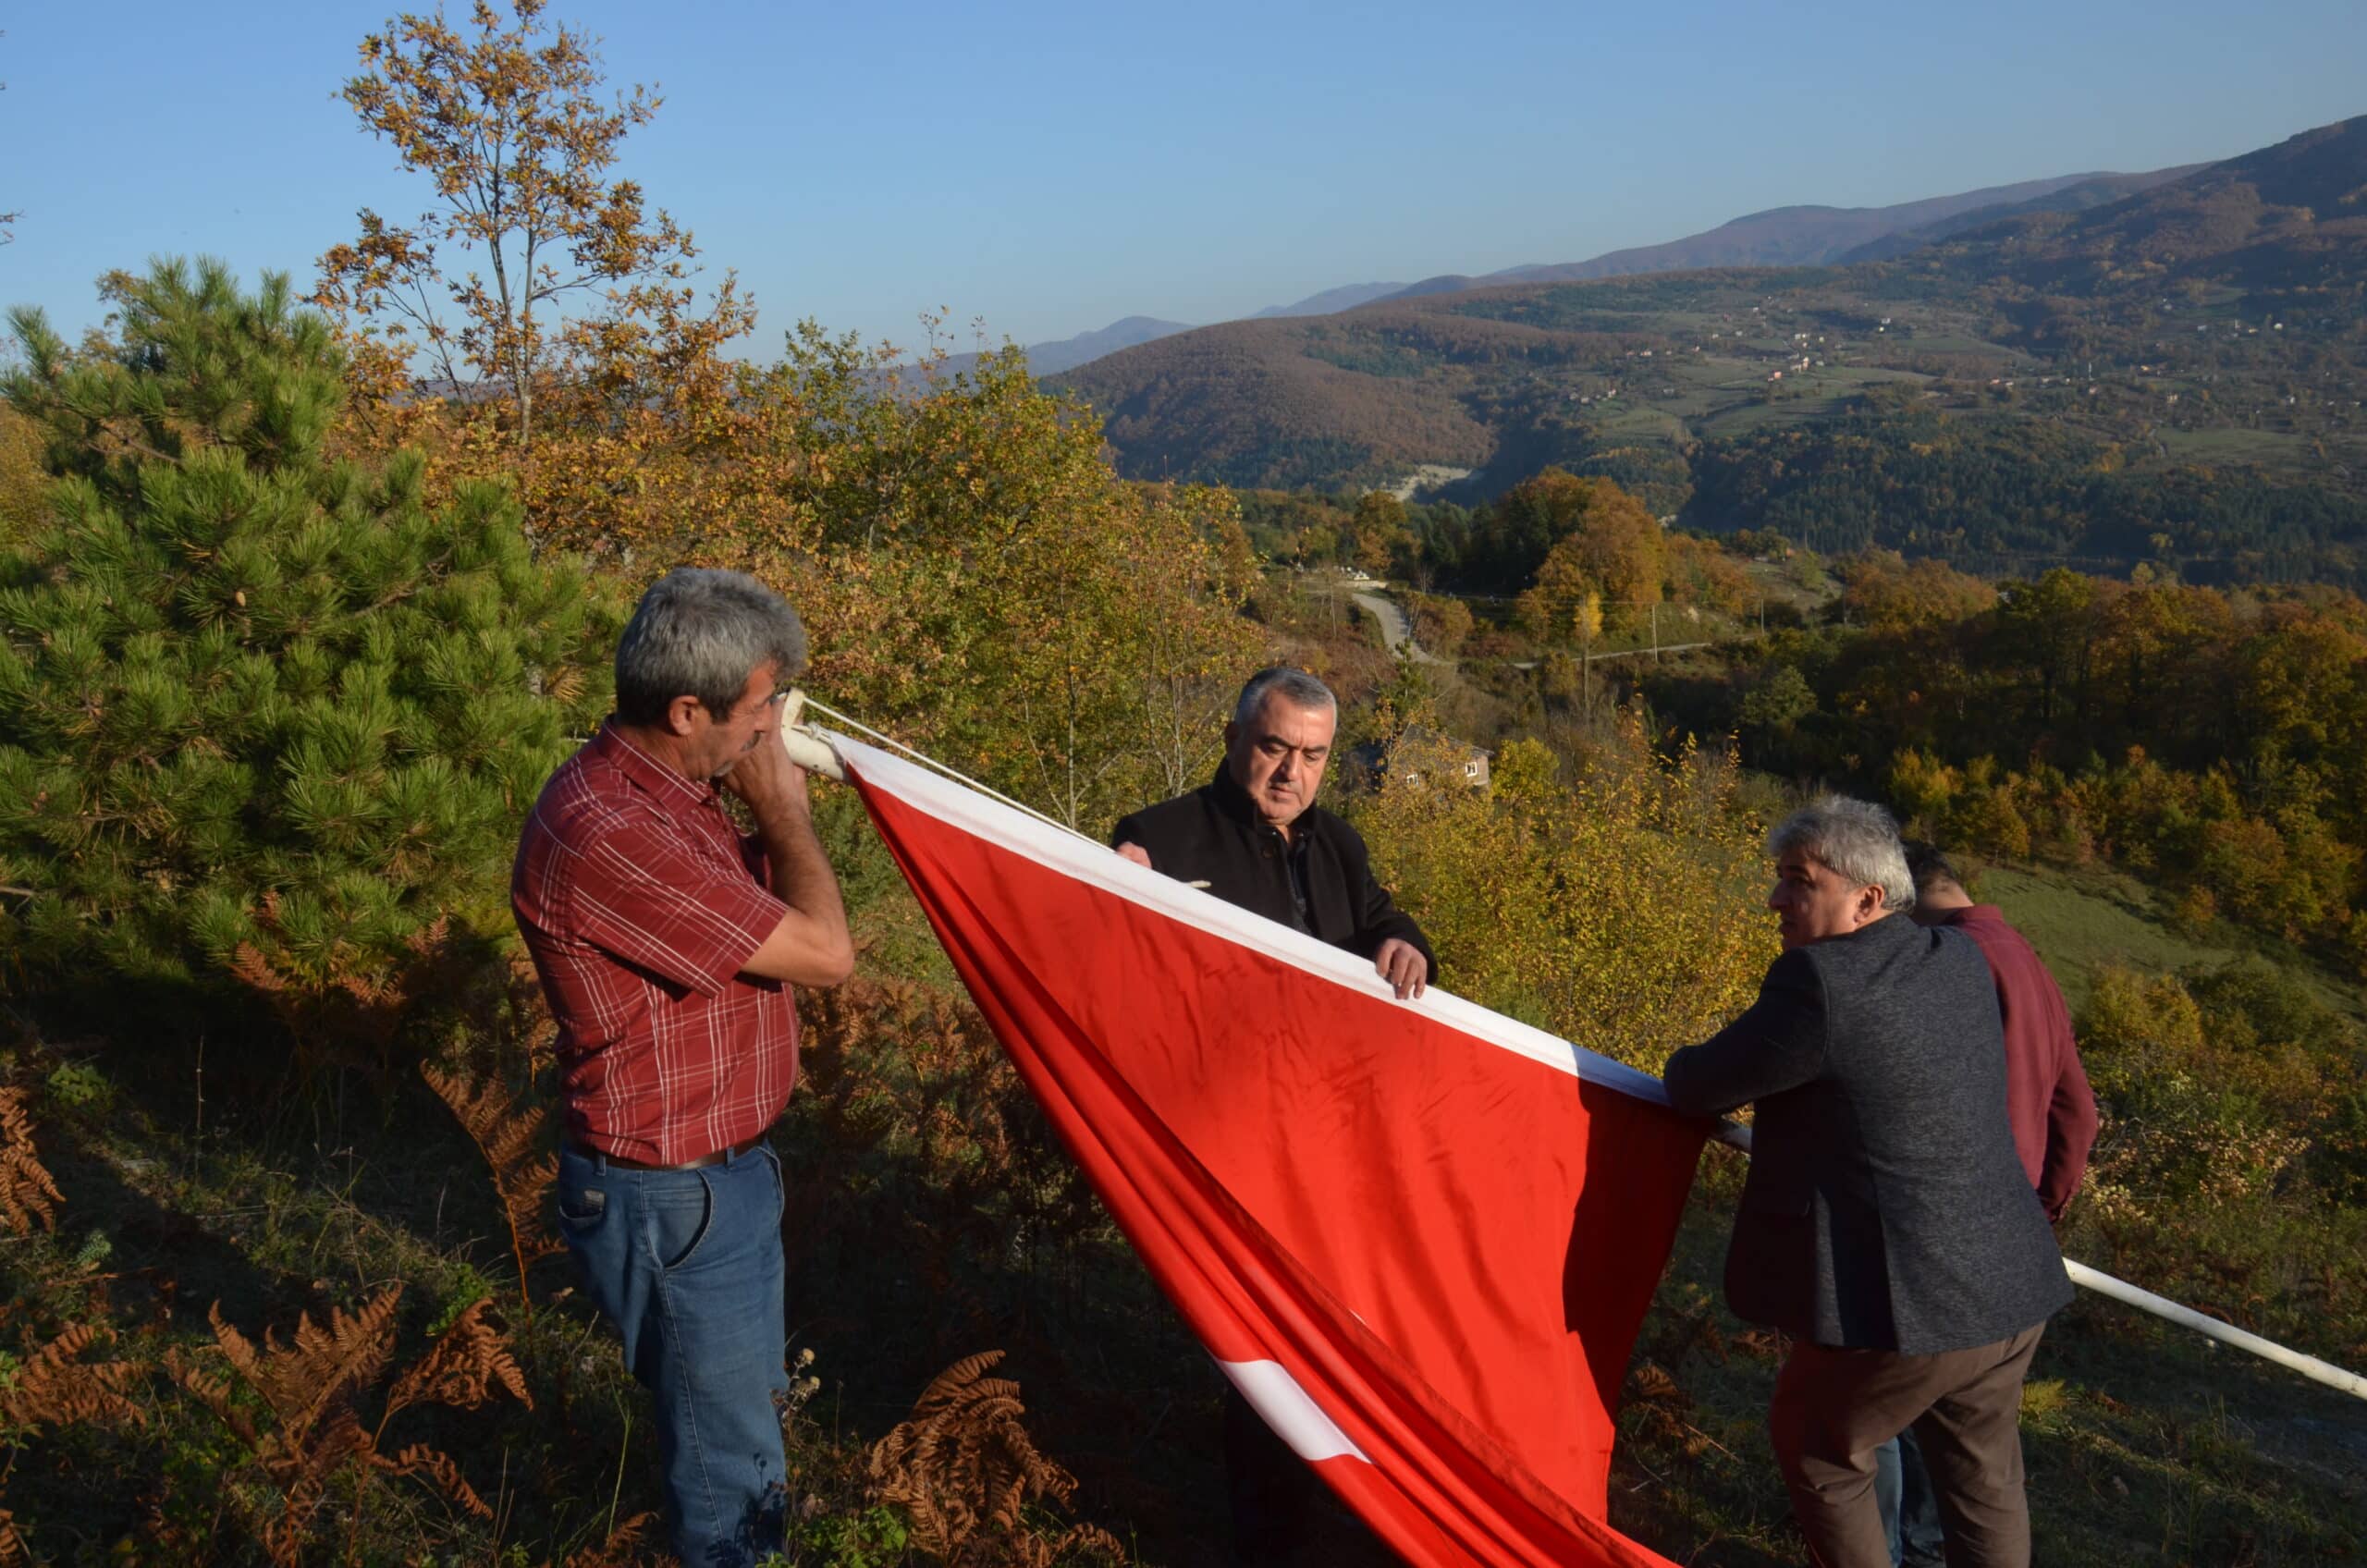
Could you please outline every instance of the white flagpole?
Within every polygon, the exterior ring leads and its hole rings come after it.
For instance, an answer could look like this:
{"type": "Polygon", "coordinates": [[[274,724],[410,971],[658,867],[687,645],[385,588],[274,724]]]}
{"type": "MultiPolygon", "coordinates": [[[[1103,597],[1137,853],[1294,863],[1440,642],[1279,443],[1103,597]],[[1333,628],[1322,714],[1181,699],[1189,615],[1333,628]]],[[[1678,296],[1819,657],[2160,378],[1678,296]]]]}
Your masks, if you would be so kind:
{"type": "MultiPolygon", "coordinates": [[[[2361,1399],[2367,1399],[2367,1378],[2301,1353],[2297,1352],[2066,1257],[2064,1267],[2076,1284],[2293,1370],[2319,1382],[2361,1399]]],[[[1714,1136],[1748,1155],[1752,1147],[1750,1128],[1723,1120],[1714,1136]]]]}

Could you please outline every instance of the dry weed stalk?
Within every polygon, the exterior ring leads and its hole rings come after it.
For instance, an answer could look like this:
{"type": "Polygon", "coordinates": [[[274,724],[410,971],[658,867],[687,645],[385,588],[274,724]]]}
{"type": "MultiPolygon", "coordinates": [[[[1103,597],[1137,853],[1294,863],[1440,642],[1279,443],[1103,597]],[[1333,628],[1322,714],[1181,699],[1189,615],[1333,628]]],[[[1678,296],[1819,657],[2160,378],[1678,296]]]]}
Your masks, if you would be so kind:
{"type": "Polygon", "coordinates": [[[175,1350],[167,1353],[166,1366],[177,1382],[200,1401],[253,1455],[282,1497],[282,1508],[261,1530],[273,1562],[292,1567],[301,1556],[312,1520],[331,1480],[351,1466],[362,1475],[423,1476],[460,1508],[484,1518],[492,1513],[448,1455],[424,1444],[411,1444],[389,1455],[380,1445],[387,1424],[400,1409],[427,1401],[469,1410],[486,1403],[497,1384],[532,1408],[522,1375],[499,1331],[484,1320],[485,1300],[470,1305],[423,1356],[395,1378],[374,1428],[365,1429],[353,1405],[355,1395],[375,1385],[391,1359],[400,1285],[396,1283],[354,1314],[334,1309],[325,1329],[302,1316],[289,1346],[266,1334],[260,1347],[222,1318],[217,1303],[209,1312],[218,1350],[272,1415],[270,1429],[262,1429],[236,1399],[229,1380],[208,1373],[175,1350]]]}
{"type": "Polygon", "coordinates": [[[39,1160],[32,1137],[32,1121],[26,1109],[26,1091],[19,1086],[0,1087],[0,1221],[18,1235],[28,1234],[36,1221],[44,1229],[54,1229],[55,1205],[65,1201],[53,1178],[39,1160]]]}
{"type": "Polygon", "coordinates": [[[1687,1419],[1695,1405],[1691,1398],[1668,1370],[1650,1359],[1639,1360],[1627,1380],[1627,1407],[1637,1415],[1643,1434],[1678,1449],[1689,1459],[1697,1460],[1712,1449],[1731,1459],[1733,1453],[1687,1419]]]}
{"type": "Polygon", "coordinates": [[[526,1276],[533,1260],[562,1251],[564,1244],[547,1231],[543,1221],[558,1165],[556,1156],[547,1152],[547,1109],[517,1109],[512,1095],[500,1083],[449,1074],[428,1063],[421,1070],[429,1085],[452,1110],[488,1162],[510,1235],[522,1307],[532,1313],[526,1276]]]}
{"type": "Polygon", "coordinates": [[[1125,1552],[1113,1537],[1093,1525],[1076,1525],[1049,1542],[1024,1529],[1023,1512],[1027,1503],[1047,1497],[1064,1503],[1076,1488],[1074,1477],[1037,1451],[1020,1422],[1024,1411],[1016,1382],[984,1376],[1004,1354],[994,1350],[966,1358],[945,1370],[924,1390],[910,1417],[872,1447],[867,1466],[875,1498],[904,1507],[912,1519],[914,1546],[948,1562],[972,1560],[987,1550],[990,1537],[1001,1537],[1029,1568],[1040,1568],[1070,1550],[1097,1553],[1122,1564],[1125,1552]]]}

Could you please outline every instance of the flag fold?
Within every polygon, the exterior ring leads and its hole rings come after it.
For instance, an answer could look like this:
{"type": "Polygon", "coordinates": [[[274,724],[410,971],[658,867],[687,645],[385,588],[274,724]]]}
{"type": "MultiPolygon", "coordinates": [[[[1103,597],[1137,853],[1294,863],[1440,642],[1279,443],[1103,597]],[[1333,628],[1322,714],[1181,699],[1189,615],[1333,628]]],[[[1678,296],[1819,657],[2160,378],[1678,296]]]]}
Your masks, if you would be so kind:
{"type": "Polygon", "coordinates": [[[1411,1562],[1445,1568],[1664,1563],[1604,1523],[1616,1398],[1636,1333],[1671,1246],[1707,1125],[1670,1111],[1654,1079],[1438,990],[1400,1003],[1366,961],[1231,906],[893,755],[825,731],[960,974],[1026,1084],[1162,1290],[1237,1389],[1380,1537],[1411,1562]]]}

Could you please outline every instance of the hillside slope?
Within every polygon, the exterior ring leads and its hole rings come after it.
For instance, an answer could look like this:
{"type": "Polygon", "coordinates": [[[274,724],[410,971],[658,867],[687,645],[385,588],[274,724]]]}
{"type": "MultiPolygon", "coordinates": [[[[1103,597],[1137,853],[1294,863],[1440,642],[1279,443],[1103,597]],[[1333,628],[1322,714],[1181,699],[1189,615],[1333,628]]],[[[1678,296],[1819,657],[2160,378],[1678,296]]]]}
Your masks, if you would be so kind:
{"type": "Polygon", "coordinates": [[[2367,563],[2367,117],[2331,127],[2127,194],[2091,181],[2045,193],[2091,206],[1997,216],[1896,258],[1843,267],[1724,269],[1412,294],[1329,317],[1233,323],[1127,349],[1062,378],[1103,413],[1126,473],[1272,486],[1383,484],[1429,462],[1481,470],[1468,488],[1486,495],[1553,463],[1621,479],[1660,510],[1708,528],[1783,525],[1823,549],[1878,543],[1984,560],[2069,554],[2125,564],[2150,552],[2216,576],[2296,571],[2355,581],[2367,563]]]}

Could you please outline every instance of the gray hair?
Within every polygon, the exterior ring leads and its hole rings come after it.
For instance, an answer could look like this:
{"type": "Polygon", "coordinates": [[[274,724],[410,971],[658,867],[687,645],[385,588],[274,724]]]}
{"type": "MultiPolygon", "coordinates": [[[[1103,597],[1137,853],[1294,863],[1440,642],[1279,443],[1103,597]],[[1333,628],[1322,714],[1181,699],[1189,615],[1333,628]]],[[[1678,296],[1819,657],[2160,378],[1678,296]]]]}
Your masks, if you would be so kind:
{"type": "Polygon", "coordinates": [[[1255,721],[1270,695],[1280,694],[1302,709],[1337,709],[1337,699],[1325,683],[1310,673],[1297,668],[1279,666],[1263,669],[1252,676],[1241,690],[1233,713],[1233,722],[1244,727],[1255,721]]]}
{"type": "Polygon", "coordinates": [[[658,724],[676,697],[690,695],[718,718],[730,713],[754,670],[770,663],[782,677],[801,672],[806,659],[806,637],[798,614],[779,594],[748,573],[715,569],[681,568],[670,571],[646,591],[619,643],[615,661],[616,706],[620,722],[638,725],[658,724]]]}
{"type": "Polygon", "coordinates": [[[1881,887],[1886,911],[1911,911],[1917,898],[1895,819],[1878,804],[1833,794],[1792,814],[1769,833],[1768,851],[1777,858],[1797,850],[1821,864],[1854,885],[1881,887]]]}

